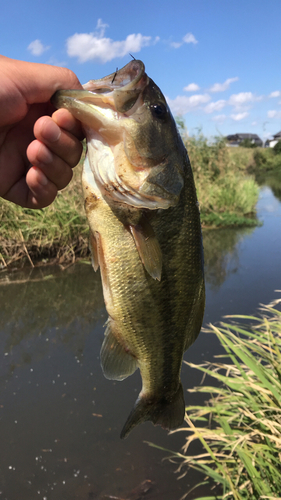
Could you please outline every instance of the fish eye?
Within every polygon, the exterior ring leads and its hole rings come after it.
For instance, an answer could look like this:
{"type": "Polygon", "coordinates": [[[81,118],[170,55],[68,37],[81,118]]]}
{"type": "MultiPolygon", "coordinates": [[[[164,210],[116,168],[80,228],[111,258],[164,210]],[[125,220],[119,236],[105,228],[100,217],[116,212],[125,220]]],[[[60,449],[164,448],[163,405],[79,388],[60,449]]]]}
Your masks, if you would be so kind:
{"type": "Polygon", "coordinates": [[[163,103],[159,103],[157,104],[153,104],[149,107],[151,107],[152,114],[157,118],[161,118],[161,119],[165,117],[167,113],[167,109],[165,105],[163,103]]]}

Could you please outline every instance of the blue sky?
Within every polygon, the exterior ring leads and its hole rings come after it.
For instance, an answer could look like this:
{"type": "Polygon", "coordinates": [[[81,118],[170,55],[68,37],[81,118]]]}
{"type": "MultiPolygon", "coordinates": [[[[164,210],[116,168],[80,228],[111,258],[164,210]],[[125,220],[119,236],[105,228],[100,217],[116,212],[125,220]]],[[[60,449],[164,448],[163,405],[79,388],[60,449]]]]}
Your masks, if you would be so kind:
{"type": "Polygon", "coordinates": [[[188,131],[192,136],[200,128],[206,136],[223,135],[239,132],[257,133],[263,139],[270,137],[281,130],[281,0],[179,0],[143,0],[139,2],[124,0],[86,0],[82,1],[62,0],[16,0],[2,3],[0,21],[0,53],[16,59],[67,66],[74,71],[82,83],[104,76],[125,65],[131,59],[129,53],[143,61],[149,76],[157,83],[168,100],[174,115],[181,114],[184,118],[188,131]]]}

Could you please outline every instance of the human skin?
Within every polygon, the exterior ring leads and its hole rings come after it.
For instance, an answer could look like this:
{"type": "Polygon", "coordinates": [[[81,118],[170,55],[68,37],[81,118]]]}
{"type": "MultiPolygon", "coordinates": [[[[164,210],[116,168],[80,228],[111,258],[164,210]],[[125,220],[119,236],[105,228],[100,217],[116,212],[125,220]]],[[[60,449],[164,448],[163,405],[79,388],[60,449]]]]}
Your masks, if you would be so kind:
{"type": "Polygon", "coordinates": [[[1,81],[0,94],[0,196],[23,207],[38,209],[48,206],[56,197],[58,190],[63,189],[70,181],[72,177],[72,169],[78,162],[81,155],[83,134],[80,123],[66,110],[62,109],[56,110],[50,102],[50,98],[56,90],[68,88],[81,89],[81,85],[75,74],[68,69],[47,65],[15,60],[0,56],[1,81]]]}

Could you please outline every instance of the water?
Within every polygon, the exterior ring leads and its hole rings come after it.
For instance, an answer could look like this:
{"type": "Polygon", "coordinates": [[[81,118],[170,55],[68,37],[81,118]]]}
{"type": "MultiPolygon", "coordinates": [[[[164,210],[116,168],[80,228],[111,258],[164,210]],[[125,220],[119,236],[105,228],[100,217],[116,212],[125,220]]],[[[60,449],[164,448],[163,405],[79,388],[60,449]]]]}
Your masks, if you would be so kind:
{"type": "MultiPolygon", "coordinates": [[[[99,275],[94,273],[88,264],[80,264],[63,271],[58,268],[33,269],[0,275],[0,444],[0,500],[85,500],[118,497],[123,499],[144,480],[152,480],[152,486],[145,499],[177,500],[202,477],[191,471],[182,480],[177,480],[176,466],[162,459],[169,454],[146,445],[146,440],[169,449],[179,451],[184,442],[184,431],[171,436],[149,422],[136,428],[124,442],[119,439],[119,434],[139,392],[141,384],[139,372],[121,383],[105,380],[98,362],[106,318],[99,275]]],[[[258,205],[259,218],[263,221],[263,226],[253,229],[207,231],[204,236],[207,295],[205,323],[216,323],[226,314],[254,314],[260,303],[267,303],[279,295],[273,291],[281,288],[280,252],[281,246],[281,204],[269,188],[263,187],[258,205]]],[[[210,359],[221,350],[214,335],[202,333],[185,355],[185,359],[197,363],[210,359]]],[[[202,375],[184,365],[182,372],[183,385],[186,390],[200,383],[202,375]]],[[[202,395],[185,393],[189,404],[202,403],[202,395]]],[[[211,493],[203,488],[187,498],[211,493]]]]}

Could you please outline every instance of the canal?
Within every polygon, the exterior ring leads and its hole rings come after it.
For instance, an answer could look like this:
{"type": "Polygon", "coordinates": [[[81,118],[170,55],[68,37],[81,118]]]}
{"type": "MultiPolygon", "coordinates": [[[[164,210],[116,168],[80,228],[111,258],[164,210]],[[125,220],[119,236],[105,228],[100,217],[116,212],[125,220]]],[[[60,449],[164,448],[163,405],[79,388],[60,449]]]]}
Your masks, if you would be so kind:
{"type": "MultiPolygon", "coordinates": [[[[177,500],[202,478],[191,471],[178,481],[176,466],[163,459],[168,454],[147,445],[146,440],[178,452],[184,443],[184,431],[171,435],[147,422],[135,429],[126,440],[120,441],[119,434],[139,392],[141,384],[139,372],[120,383],[104,379],[99,362],[99,353],[103,338],[104,326],[107,316],[104,305],[99,274],[94,273],[90,265],[80,263],[63,271],[56,267],[35,268],[0,274],[0,479],[0,500],[81,500],[118,498],[137,499],[136,487],[148,480],[149,490],[144,498],[148,500],[177,500]]],[[[207,297],[204,324],[217,323],[227,314],[255,314],[260,303],[267,303],[281,295],[274,290],[281,290],[281,202],[266,185],[261,190],[257,210],[263,226],[249,229],[225,229],[204,231],[205,262],[207,297]]],[[[221,348],[214,335],[202,333],[185,355],[185,360],[197,363],[211,361],[221,348]]],[[[201,382],[201,374],[183,364],[182,379],[187,404],[202,403],[201,395],[186,392],[201,382]]],[[[202,489],[187,496],[191,499],[210,492],[202,489]]]]}

